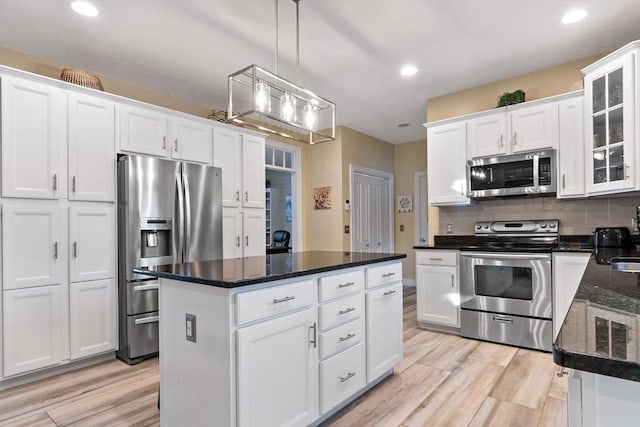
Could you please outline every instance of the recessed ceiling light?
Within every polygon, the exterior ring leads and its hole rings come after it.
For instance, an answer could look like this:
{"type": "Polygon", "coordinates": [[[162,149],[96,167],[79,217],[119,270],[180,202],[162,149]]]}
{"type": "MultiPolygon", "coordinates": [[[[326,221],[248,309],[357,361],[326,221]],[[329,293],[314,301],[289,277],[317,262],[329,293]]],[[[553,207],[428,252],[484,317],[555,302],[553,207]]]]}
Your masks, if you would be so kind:
{"type": "Polygon", "coordinates": [[[407,64],[401,68],[400,72],[402,76],[411,76],[416,74],[418,70],[417,70],[416,66],[409,64],[407,64]]]}
{"type": "Polygon", "coordinates": [[[93,17],[97,16],[99,13],[98,9],[90,3],[83,1],[75,1],[71,3],[71,8],[76,12],[84,16],[93,17]]]}
{"type": "Polygon", "coordinates": [[[561,22],[563,24],[571,24],[576,23],[584,19],[588,14],[587,10],[581,9],[574,9],[569,11],[562,17],[561,22]]]}

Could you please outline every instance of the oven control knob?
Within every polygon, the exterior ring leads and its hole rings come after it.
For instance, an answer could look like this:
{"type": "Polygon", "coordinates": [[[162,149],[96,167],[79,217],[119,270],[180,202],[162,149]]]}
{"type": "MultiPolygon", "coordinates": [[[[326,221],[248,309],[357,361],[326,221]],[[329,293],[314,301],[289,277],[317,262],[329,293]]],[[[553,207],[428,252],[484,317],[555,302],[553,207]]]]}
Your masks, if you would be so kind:
{"type": "Polygon", "coordinates": [[[483,227],[484,229],[488,229],[489,227],[489,226],[485,224],[483,227]]]}
{"type": "Polygon", "coordinates": [[[541,223],[541,228],[545,229],[547,226],[547,224],[543,223],[542,225],[541,223]]]}
{"type": "Polygon", "coordinates": [[[477,225],[476,228],[478,230],[482,229],[482,226],[481,225],[477,225]]]}
{"type": "Polygon", "coordinates": [[[555,228],[556,226],[556,224],[555,223],[551,223],[549,226],[551,227],[549,228],[555,228]]]}

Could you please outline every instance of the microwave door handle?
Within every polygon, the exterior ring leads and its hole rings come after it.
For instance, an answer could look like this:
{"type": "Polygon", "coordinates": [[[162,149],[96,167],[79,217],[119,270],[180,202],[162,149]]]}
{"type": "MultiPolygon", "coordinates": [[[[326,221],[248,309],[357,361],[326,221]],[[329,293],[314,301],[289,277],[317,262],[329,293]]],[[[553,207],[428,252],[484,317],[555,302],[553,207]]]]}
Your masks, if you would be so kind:
{"type": "Polygon", "coordinates": [[[540,180],[539,171],[539,156],[540,155],[536,154],[533,157],[533,174],[534,188],[534,192],[538,192],[540,191],[539,186],[539,178],[540,180]]]}

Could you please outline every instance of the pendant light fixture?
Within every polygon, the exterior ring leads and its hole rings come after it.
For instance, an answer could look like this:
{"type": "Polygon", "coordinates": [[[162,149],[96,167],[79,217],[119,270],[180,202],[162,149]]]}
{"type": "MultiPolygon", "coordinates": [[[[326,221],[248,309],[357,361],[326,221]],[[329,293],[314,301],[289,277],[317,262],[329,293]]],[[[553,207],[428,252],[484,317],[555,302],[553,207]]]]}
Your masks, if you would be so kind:
{"type": "MultiPolygon", "coordinates": [[[[228,100],[227,121],[243,127],[251,128],[290,139],[312,144],[335,140],[335,104],[298,85],[278,75],[278,0],[274,0],[275,30],[275,72],[271,72],[254,64],[228,76],[228,100]]],[[[296,6],[296,81],[299,81],[299,0],[292,0],[296,6]]]]}

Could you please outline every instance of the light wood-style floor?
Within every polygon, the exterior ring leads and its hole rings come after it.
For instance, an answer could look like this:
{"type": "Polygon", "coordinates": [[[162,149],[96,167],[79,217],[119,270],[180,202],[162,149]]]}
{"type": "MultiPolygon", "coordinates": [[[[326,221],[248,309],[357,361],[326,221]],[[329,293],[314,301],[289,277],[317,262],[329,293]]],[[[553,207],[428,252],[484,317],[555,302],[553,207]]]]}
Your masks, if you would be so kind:
{"type": "MultiPolygon", "coordinates": [[[[394,375],[330,419],[325,426],[482,426],[566,426],[566,378],[557,378],[550,354],[470,340],[451,335],[422,330],[417,327],[415,292],[414,288],[405,288],[404,303],[404,360],[396,367],[394,375]]],[[[159,372],[157,358],[130,367],[119,361],[112,361],[0,392],[0,426],[50,427],[61,426],[159,426],[159,412],[156,407],[159,372]]]]}

